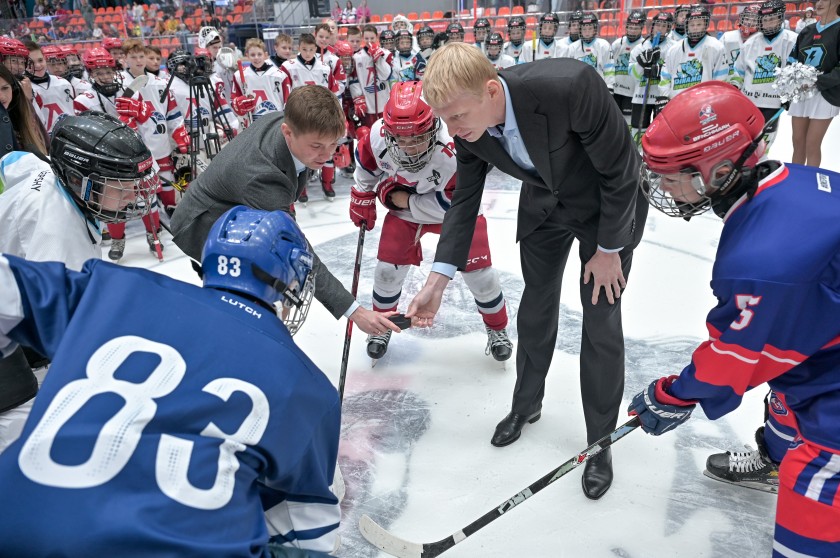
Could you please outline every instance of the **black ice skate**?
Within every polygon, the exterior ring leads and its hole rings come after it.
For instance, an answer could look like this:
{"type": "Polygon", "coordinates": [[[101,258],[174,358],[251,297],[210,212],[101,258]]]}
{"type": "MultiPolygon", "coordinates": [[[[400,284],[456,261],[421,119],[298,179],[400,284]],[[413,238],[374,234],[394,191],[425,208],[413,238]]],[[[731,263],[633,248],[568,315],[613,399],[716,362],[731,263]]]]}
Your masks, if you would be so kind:
{"type": "Polygon", "coordinates": [[[322,189],[326,199],[333,202],[336,195],[331,183],[322,183],[322,189]]]}
{"type": "Polygon", "coordinates": [[[369,335],[367,341],[367,353],[369,357],[375,361],[382,358],[385,354],[387,350],[389,341],[391,337],[392,331],[387,329],[383,334],[373,335],[369,335]]]}
{"type": "Polygon", "coordinates": [[[704,473],[707,477],[747,488],[773,493],[777,493],[779,481],[778,465],[771,460],[767,452],[764,442],[764,427],[762,426],[756,432],[756,442],[759,449],[742,452],[726,452],[709,456],[704,473]]]}
{"type": "Polygon", "coordinates": [[[307,190],[305,187],[298,198],[298,202],[305,204],[308,202],[308,195],[307,190]]]}
{"type": "Polygon", "coordinates": [[[125,243],[125,238],[120,239],[112,239],[111,247],[108,253],[109,259],[117,263],[124,255],[125,243]]]}
{"type": "Polygon", "coordinates": [[[511,357],[512,353],[513,345],[506,333],[505,328],[497,331],[485,326],[488,335],[488,339],[485,354],[490,355],[497,361],[506,361],[511,357]]]}

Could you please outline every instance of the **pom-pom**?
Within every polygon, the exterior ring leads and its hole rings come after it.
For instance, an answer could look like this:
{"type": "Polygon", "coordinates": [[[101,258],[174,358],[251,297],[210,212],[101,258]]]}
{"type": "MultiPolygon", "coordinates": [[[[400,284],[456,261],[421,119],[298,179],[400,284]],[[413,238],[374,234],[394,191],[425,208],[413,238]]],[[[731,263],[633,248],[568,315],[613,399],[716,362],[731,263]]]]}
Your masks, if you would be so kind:
{"type": "Polygon", "coordinates": [[[815,95],[817,91],[815,85],[819,73],[815,67],[798,62],[788,65],[782,68],[776,68],[774,72],[776,76],[776,80],[773,84],[773,88],[777,90],[782,103],[801,102],[815,95]]]}

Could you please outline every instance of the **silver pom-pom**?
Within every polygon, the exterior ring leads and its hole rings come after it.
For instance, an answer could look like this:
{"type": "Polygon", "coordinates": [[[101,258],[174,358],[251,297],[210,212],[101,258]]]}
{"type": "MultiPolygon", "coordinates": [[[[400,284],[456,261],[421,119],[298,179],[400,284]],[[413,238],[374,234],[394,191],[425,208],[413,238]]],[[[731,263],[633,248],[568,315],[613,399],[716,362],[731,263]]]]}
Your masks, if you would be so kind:
{"type": "Polygon", "coordinates": [[[800,102],[814,96],[817,92],[815,84],[819,73],[815,67],[798,62],[783,67],[775,69],[776,80],[773,84],[773,88],[777,90],[782,103],[794,102],[800,102]]]}

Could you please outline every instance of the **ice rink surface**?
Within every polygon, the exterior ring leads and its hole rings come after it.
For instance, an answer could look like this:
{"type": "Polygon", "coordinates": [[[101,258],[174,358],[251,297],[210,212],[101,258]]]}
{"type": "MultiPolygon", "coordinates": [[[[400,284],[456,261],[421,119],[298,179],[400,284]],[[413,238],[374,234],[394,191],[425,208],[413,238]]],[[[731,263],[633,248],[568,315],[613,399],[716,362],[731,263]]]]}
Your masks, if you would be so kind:
{"type": "MultiPolygon", "coordinates": [[[[344,404],[340,460],[347,491],[343,504],[342,547],[336,556],[362,558],[381,555],[361,537],[356,525],[363,512],[398,536],[420,543],[441,540],[494,508],[586,447],[578,374],[581,310],[578,286],[579,260],[571,256],[564,276],[559,333],[540,421],[525,428],[520,441],[500,449],[489,445],[496,424],[508,413],[515,379],[515,357],[502,365],[485,354],[486,334],[469,290],[458,276],[448,288],[434,329],[406,331],[392,337],[387,355],[373,369],[365,353],[365,335],[355,329],[351,347],[344,404]]],[[[581,493],[580,467],[444,554],[455,557],[732,558],[770,556],[776,496],[710,480],[702,475],[707,455],[753,443],[753,433],[763,420],[764,386],[749,393],[740,408],[717,422],[708,421],[698,407],[689,423],[659,438],[635,430],[612,448],[615,476],[611,490],[596,503],[581,493]]],[[[705,315],[716,304],[708,285],[722,222],[710,212],[687,223],[651,209],[642,243],[635,252],[631,275],[622,301],[626,352],[625,403],[657,376],[680,373],[694,348],[706,338],[705,315]]],[[[338,178],[335,202],[323,201],[318,183],[309,187],[310,203],[297,206],[298,221],[324,263],[349,288],[358,233],[347,217],[350,180],[338,178]]],[[[493,264],[500,274],[510,317],[508,333],[516,344],[516,320],[522,285],[515,235],[519,182],[494,170],[486,185],[482,209],[487,217],[493,264]]],[[[315,302],[296,342],[337,385],[345,327],[315,302]]],[[[164,231],[165,261],[159,262],[149,253],[139,223],[131,223],[124,263],[199,283],[187,260],[164,231]]],[[[378,226],[366,235],[358,300],[369,308],[381,221],[386,212],[380,205],[378,226]]],[[[407,277],[399,307],[403,312],[431,269],[437,236],[423,238],[424,262],[407,277]]],[[[840,172],[840,125],[833,123],[823,144],[823,167],[840,172]]],[[[790,120],[785,114],[770,158],[790,160],[790,120]]]]}

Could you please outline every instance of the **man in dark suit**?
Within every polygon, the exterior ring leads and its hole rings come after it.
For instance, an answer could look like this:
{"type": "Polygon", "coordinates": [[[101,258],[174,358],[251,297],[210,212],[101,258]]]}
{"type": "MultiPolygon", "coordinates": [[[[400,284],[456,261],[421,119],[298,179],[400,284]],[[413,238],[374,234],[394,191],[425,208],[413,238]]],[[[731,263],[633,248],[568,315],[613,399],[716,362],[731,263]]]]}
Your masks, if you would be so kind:
{"type": "MultiPolygon", "coordinates": [[[[517,234],[525,285],[518,314],[517,378],[511,412],[500,422],[490,443],[501,447],[517,441],[525,424],[539,420],[546,378],[555,347],[558,325],[561,278],[574,239],[579,240],[583,325],[580,360],[580,383],[589,444],[615,429],[624,385],[624,348],[619,297],[629,274],[633,249],[640,241],[648,207],[638,187],[639,158],[624,120],[601,77],[587,65],[571,59],[552,59],[508,68],[497,73],[479,50],[469,45],[451,43],[438,51],[429,63],[423,82],[426,100],[456,138],[458,172],[452,205],[446,215],[434,265],[426,284],[412,302],[406,316],[415,316],[417,325],[431,325],[446,285],[456,269],[464,267],[489,164],[522,181],[517,234]]],[[[602,497],[612,482],[611,454],[608,449],[586,463],[582,481],[584,493],[593,500],[602,497]]]]}
{"type": "MultiPolygon", "coordinates": [[[[344,113],[335,95],[325,88],[313,85],[297,89],[289,96],[284,116],[271,115],[260,118],[221,150],[202,174],[190,184],[173,214],[171,224],[175,242],[192,260],[201,261],[201,253],[211,227],[221,215],[234,206],[243,205],[256,209],[288,211],[306,185],[311,169],[318,169],[334,156],[338,139],[346,134],[344,113]]],[[[386,329],[401,331],[387,318],[391,313],[377,313],[360,306],[342,284],[333,276],[316,255],[314,264],[315,278],[315,297],[335,318],[348,317],[366,334],[382,334],[386,329]]]]}

